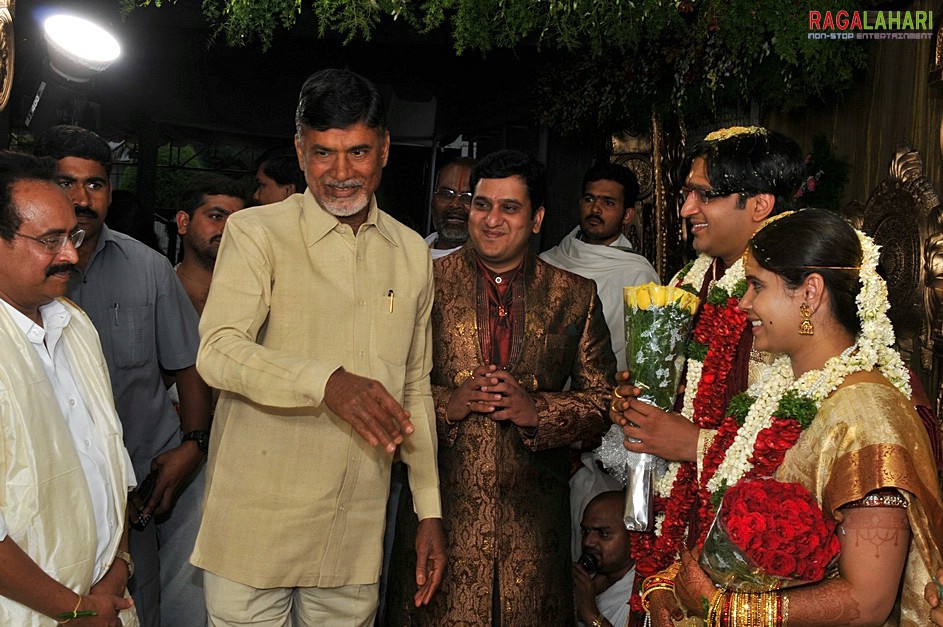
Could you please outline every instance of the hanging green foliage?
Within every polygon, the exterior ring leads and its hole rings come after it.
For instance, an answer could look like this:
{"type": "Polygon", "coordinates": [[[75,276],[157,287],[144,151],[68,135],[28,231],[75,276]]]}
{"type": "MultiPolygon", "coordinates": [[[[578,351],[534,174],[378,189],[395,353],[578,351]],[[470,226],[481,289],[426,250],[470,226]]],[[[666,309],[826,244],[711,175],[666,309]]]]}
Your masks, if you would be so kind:
{"type": "MultiPolygon", "coordinates": [[[[384,20],[403,20],[422,34],[441,28],[449,28],[456,53],[518,47],[537,47],[548,59],[540,81],[541,115],[548,124],[566,133],[625,128],[634,120],[648,120],[652,110],[698,115],[748,103],[787,109],[801,107],[847,89],[867,61],[863,46],[856,40],[809,39],[809,10],[830,11],[864,9],[853,0],[820,0],[813,3],[788,0],[307,0],[203,0],[203,12],[232,46],[257,41],[266,49],[279,28],[291,29],[302,11],[311,11],[316,17],[319,35],[337,34],[346,42],[368,38],[384,20]]],[[[125,9],[150,5],[160,6],[162,0],[121,0],[125,9]]]]}

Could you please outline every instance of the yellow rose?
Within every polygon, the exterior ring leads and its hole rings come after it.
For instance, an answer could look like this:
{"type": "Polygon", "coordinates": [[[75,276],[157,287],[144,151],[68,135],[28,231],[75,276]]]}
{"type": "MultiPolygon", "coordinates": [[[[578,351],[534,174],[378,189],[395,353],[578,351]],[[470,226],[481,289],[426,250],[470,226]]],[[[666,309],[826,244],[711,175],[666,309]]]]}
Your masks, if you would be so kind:
{"type": "Polygon", "coordinates": [[[690,292],[684,289],[672,286],[668,289],[670,289],[670,297],[671,301],[677,303],[681,307],[685,307],[684,303],[687,301],[687,297],[691,296],[690,292]]]}
{"type": "Polygon", "coordinates": [[[664,307],[667,302],[667,294],[665,288],[658,286],[652,286],[648,288],[654,307],[664,307]]]}
{"type": "Polygon", "coordinates": [[[646,310],[650,308],[652,304],[650,295],[647,289],[644,289],[644,287],[640,287],[636,292],[636,297],[638,304],[638,308],[642,310],[646,310]]]}
{"type": "Polygon", "coordinates": [[[635,293],[636,289],[634,286],[624,287],[624,295],[625,305],[627,309],[636,309],[638,306],[636,295],[635,293]]]}
{"type": "Polygon", "coordinates": [[[679,302],[679,306],[689,311],[691,315],[695,315],[699,305],[700,299],[693,294],[684,290],[678,290],[684,293],[683,294],[681,300],[679,302]]]}

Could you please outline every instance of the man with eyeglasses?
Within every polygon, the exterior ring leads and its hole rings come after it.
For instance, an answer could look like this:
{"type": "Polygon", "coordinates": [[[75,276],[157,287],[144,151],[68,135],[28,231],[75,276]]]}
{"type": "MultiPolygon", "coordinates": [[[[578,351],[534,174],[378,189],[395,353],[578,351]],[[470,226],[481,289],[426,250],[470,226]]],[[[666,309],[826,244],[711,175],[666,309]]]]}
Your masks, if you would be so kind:
{"type": "MultiPolygon", "coordinates": [[[[734,127],[712,132],[694,146],[687,157],[681,216],[687,219],[694,248],[701,256],[671,281],[671,285],[683,284],[698,291],[703,304],[718,283],[729,288],[730,299],[722,299],[721,311],[714,316],[698,316],[695,320],[695,337],[706,338],[709,360],[702,357],[696,365],[689,357],[687,386],[674,412],[665,412],[634,398],[640,391],[627,384],[629,373],[620,371],[609,417],[623,428],[625,448],[638,453],[651,453],[668,460],[682,463],[670,491],[658,495],[670,502],[698,502],[690,494],[696,487],[704,452],[709,447],[732,396],[744,391],[762,366],[762,356],[753,353],[751,328],[744,318],[736,316],[737,280],[743,277],[742,256],[752,235],[766,219],[790,209],[804,176],[803,154],[795,142],[782,134],[759,127],[734,127]]],[[[660,525],[659,541],[643,535],[633,546],[638,558],[636,583],[676,560],[675,544],[660,536],[664,531],[687,527],[687,538],[697,537],[699,526],[711,521],[697,521],[695,512],[684,511],[660,525]]],[[[672,593],[656,589],[649,597],[656,624],[670,624],[669,614],[677,620],[684,617],[672,593]]],[[[629,625],[641,625],[646,615],[634,612],[629,625]]]]}
{"type": "Polygon", "coordinates": [[[439,170],[431,202],[432,221],[435,231],[425,238],[430,247],[433,260],[437,259],[458,250],[468,239],[468,218],[472,195],[469,186],[470,175],[476,161],[467,157],[461,157],[450,162],[439,170]]]}
{"type": "Polygon", "coordinates": [[[198,317],[166,257],[134,239],[109,229],[104,223],[111,201],[110,169],[112,153],[107,143],[94,133],[78,127],[62,125],[50,128],[36,139],[35,155],[52,157],[57,163],[56,181],[71,200],[78,226],[86,232],[69,280],[68,296],[88,314],[99,333],[127,446],[139,484],[156,472],[153,490],[142,499],[131,499],[141,507],[132,507],[131,522],[137,526],[130,534],[130,552],[137,570],[130,587],[142,624],[157,627],[161,621],[161,605],[186,619],[175,620],[175,625],[200,627],[206,622],[205,605],[200,587],[180,585],[180,579],[190,581],[195,575],[188,561],[199,525],[200,501],[198,490],[189,490],[190,482],[206,458],[210,415],[210,391],[195,369],[198,344],[198,317]],[[168,394],[161,371],[175,375],[180,398],[179,415],[168,394]]]}
{"type": "Polygon", "coordinates": [[[55,163],[24,154],[0,150],[0,353],[0,506],[0,624],[23,626],[51,625],[94,612],[79,622],[89,625],[138,625],[126,587],[131,574],[126,521],[127,489],[135,484],[95,327],[80,309],[63,297],[84,236],[68,198],[55,184],[55,163]]]}

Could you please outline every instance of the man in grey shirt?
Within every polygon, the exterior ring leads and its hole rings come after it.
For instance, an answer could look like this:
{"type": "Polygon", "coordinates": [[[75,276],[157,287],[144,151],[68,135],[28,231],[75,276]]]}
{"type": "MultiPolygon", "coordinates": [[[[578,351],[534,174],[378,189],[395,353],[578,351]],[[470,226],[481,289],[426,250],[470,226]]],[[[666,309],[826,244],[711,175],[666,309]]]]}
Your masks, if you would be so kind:
{"type": "Polygon", "coordinates": [[[143,626],[159,626],[162,609],[174,611],[174,619],[164,616],[163,623],[184,626],[205,624],[205,606],[200,588],[181,584],[197,575],[187,562],[199,527],[200,495],[187,487],[205,459],[210,416],[210,392],[194,368],[198,343],[198,317],[167,259],[143,244],[103,225],[112,196],[108,177],[112,154],[107,144],[93,132],[73,126],[55,126],[36,139],[35,154],[57,159],[57,181],[73,202],[79,227],[87,231],[68,290],[68,296],[86,311],[99,333],[112,384],[116,407],[124,429],[124,438],[139,484],[153,471],[157,471],[153,492],[131,519],[144,529],[131,531],[130,549],[137,568],[130,587],[143,626]],[[168,395],[161,370],[175,374],[181,401],[179,417],[168,395]]]}

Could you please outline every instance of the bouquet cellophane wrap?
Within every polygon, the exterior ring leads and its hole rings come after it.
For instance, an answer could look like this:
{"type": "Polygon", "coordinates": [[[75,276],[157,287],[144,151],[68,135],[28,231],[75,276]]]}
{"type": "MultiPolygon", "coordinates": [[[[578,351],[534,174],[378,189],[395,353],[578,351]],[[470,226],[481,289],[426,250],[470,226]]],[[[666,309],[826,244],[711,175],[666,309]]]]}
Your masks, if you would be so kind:
{"type": "MultiPolygon", "coordinates": [[[[626,351],[627,366],[631,376],[630,383],[643,391],[637,398],[668,412],[673,408],[684,365],[687,345],[693,319],[699,304],[697,296],[681,288],[648,284],[624,288],[626,351]]],[[[614,424],[605,437],[597,455],[610,472],[625,482],[627,491],[624,523],[630,531],[647,531],[653,528],[654,485],[667,469],[667,462],[653,455],[630,452],[624,448],[622,428],[614,424]]]]}
{"type": "Polygon", "coordinates": [[[758,479],[739,483],[725,495],[706,537],[700,556],[700,564],[718,586],[746,592],[763,592],[791,587],[819,581],[835,566],[840,548],[833,521],[827,519],[812,495],[800,484],[784,483],[771,479],[758,479]]]}

